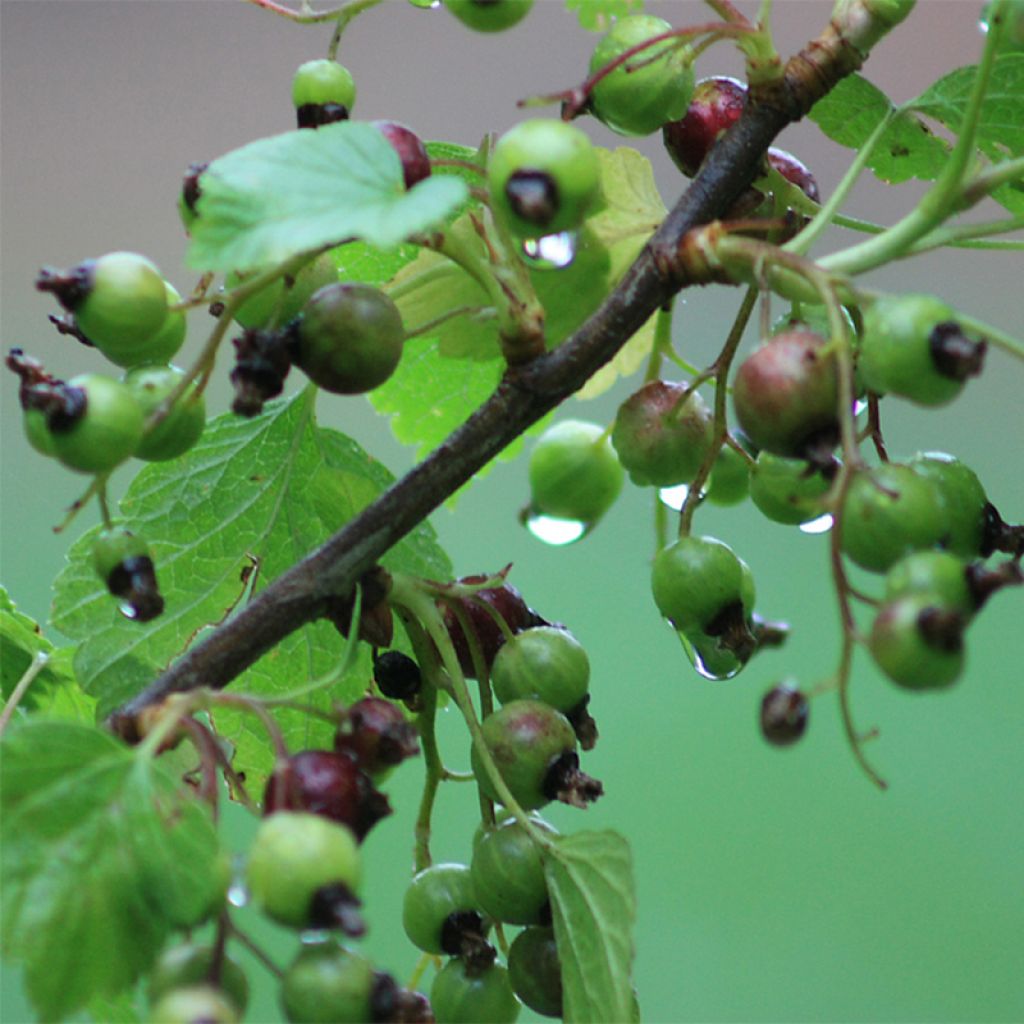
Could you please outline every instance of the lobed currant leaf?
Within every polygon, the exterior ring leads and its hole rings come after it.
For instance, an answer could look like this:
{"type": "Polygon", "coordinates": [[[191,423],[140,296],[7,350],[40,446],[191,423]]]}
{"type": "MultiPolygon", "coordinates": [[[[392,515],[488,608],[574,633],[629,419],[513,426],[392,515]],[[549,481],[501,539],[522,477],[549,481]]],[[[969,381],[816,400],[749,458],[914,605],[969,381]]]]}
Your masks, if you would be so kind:
{"type": "Polygon", "coordinates": [[[563,1002],[564,1020],[584,1023],[634,1020],[634,995],[631,977],[634,952],[633,928],[637,917],[631,853],[627,841],[615,831],[583,831],[554,839],[545,857],[545,869],[552,908],[555,937],[562,963],[563,1002]]]}
{"type": "Polygon", "coordinates": [[[356,238],[385,249],[440,224],[468,195],[465,183],[453,175],[430,176],[406,192],[399,157],[379,131],[370,124],[345,120],[310,131],[295,131],[255,141],[212,162],[200,177],[201,191],[187,259],[191,266],[206,270],[248,269],[276,264],[291,256],[338,240],[356,238]]]}

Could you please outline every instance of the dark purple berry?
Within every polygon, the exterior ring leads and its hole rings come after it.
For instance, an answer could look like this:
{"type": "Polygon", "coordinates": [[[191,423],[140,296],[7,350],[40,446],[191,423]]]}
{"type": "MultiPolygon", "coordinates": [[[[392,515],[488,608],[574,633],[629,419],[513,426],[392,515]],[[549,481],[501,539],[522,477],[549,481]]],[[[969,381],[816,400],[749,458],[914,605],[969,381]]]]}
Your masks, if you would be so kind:
{"type": "Polygon", "coordinates": [[[776,746],[787,746],[796,742],[806,732],[809,710],[808,700],[805,695],[790,683],[780,683],[767,692],[761,702],[760,715],[761,732],[768,742],[776,746]]]}
{"type": "Polygon", "coordinates": [[[372,122],[397,153],[401,161],[405,185],[407,189],[431,175],[431,168],[429,156],[421,139],[409,127],[397,122],[381,120],[372,122]]]}

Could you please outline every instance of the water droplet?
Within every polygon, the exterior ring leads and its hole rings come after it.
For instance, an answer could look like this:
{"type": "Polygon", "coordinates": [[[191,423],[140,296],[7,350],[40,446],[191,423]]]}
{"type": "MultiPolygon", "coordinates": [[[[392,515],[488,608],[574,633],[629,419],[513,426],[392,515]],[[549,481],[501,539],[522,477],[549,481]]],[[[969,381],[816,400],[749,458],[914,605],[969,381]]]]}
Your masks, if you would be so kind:
{"type": "Polygon", "coordinates": [[[564,519],[542,515],[532,514],[527,517],[525,521],[526,528],[536,537],[551,546],[563,546],[574,542],[582,537],[588,530],[587,524],[579,520],[564,519]]]}
{"type": "Polygon", "coordinates": [[[522,250],[527,262],[536,270],[556,270],[565,268],[572,263],[576,255],[577,237],[575,232],[566,231],[522,242],[522,250]]]}
{"type": "Polygon", "coordinates": [[[659,497],[663,504],[676,511],[681,510],[689,491],[689,486],[684,484],[668,487],[664,487],[659,490],[659,497]]]}
{"type": "Polygon", "coordinates": [[[138,615],[138,611],[136,607],[130,603],[125,602],[118,605],[118,610],[122,615],[130,620],[135,620],[138,615]]]}
{"type": "Polygon", "coordinates": [[[868,408],[868,403],[866,399],[856,399],[853,410],[854,416],[858,416],[868,408]]]}
{"type": "Polygon", "coordinates": [[[832,529],[833,521],[833,516],[828,513],[813,519],[799,525],[800,531],[807,534],[813,535],[825,533],[832,529]]]}
{"type": "Polygon", "coordinates": [[[721,681],[733,678],[743,669],[744,665],[732,652],[719,650],[715,645],[714,639],[708,637],[708,644],[705,650],[698,650],[691,640],[682,633],[678,633],[679,639],[691,663],[697,672],[706,679],[714,681],[721,681]]]}
{"type": "Polygon", "coordinates": [[[235,880],[229,887],[227,893],[228,902],[233,906],[239,908],[246,906],[249,901],[249,891],[241,880],[235,880]]]}

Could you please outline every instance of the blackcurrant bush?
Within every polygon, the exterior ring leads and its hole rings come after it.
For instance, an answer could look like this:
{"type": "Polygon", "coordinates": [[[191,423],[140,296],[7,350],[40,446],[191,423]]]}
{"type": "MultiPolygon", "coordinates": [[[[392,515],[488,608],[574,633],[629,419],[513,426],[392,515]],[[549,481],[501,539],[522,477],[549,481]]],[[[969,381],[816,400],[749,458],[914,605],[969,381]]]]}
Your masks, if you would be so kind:
{"type": "Polygon", "coordinates": [[[239,963],[230,953],[224,952],[216,962],[214,946],[188,943],[171,947],[161,954],[148,977],[147,988],[148,1001],[152,1004],[157,1003],[172,990],[198,985],[208,985],[221,991],[234,1005],[239,1015],[244,1013],[249,999],[249,983],[244,971],[239,963]]]}
{"type": "Polygon", "coordinates": [[[430,999],[438,1024],[514,1024],[518,1017],[521,1007],[512,989],[506,968],[495,962],[482,971],[475,971],[461,959],[456,958],[449,961],[436,976],[432,985],[430,999]]]}
{"type": "Polygon", "coordinates": [[[246,874],[247,885],[256,904],[270,917],[279,923],[301,929],[339,927],[348,934],[359,935],[364,929],[355,895],[359,888],[362,873],[359,847],[354,833],[347,827],[314,814],[279,811],[262,820],[250,851],[246,874]]]}
{"type": "Polygon", "coordinates": [[[713,416],[700,395],[683,384],[654,380],[645,384],[619,407],[611,436],[619,461],[634,483],[639,485],[672,486],[692,481],[709,453],[713,435],[713,416]]]}
{"type": "Polygon", "coordinates": [[[981,372],[986,343],[972,341],[964,335],[951,308],[933,295],[907,294],[881,297],[869,306],[864,313],[864,327],[858,351],[858,369],[866,386],[878,394],[893,393],[927,406],[946,404],[958,395],[968,377],[981,372]]]}
{"type": "Polygon", "coordinates": [[[662,614],[680,631],[689,634],[720,635],[724,621],[738,618],[744,622],[753,611],[754,596],[750,571],[728,545],[712,537],[684,536],[658,553],[653,562],[651,582],[654,600],[662,614]]]}
{"type": "Polygon", "coordinates": [[[561,962],[552,929],[548,927],[526,927],[512,942],[508,955],[508,971],[513,990],[518,998],[530,1009],[543,1016],[559,1018],[563,1017],[563,993],[561,975],[561,962]]]}
{"type": "Polygon", "coordinates": [[[577,420],[565,420],[548,428],[538,439],[530,454],[528,472],[531,491],[531,508],[538,514],[590,524],[596,523],[613,504],[622,489],[624,473],[606,431],[595,424],[577,420]]]}
{"type": "Polygon", "coordinates": [[[776,335],[745,359],[736,373],[733,388],[733,401],[739,424],[754,445],[775,454],[790,457],[808,457],[831,451],[838,438],[838,372],[834,356],[825,352],[827,342],[815,333],[797,330],[776,335]]]}
{"type": "MultiPolygon", "coordinates": [[[[136,457],[149,461],[163,461],[175,458],[192,448],[203,432],[206,422],[205,400],[193,384],[177,401],[166,417],[154,428],[146,432],[135,452],[136,457]]],[[[146,421],[177,387],[184,376],[184,372],[175,366],[139,366],[127,372],[123,380],[135,398],[146,421]]]]}
{"type": "Polygon", "coordinates": [[[917,453],[908,463],[910,470],[919,478],[930,484],[942,512],[942,527],[937,541],[941,546],[963,557],[991,554],[986,535],[989,527],[990,508],[984,488],[977,476],[966,464],[949,454],[938,452],[917,453]]]}
{"type": "Polygon", "coordinates": [[[841,513],[840,540],[842,551],[857,564],[870,571],[885,572],[899,559],[910,552],[935,546],[945,531],[944,511],[932,486],[907,465],[885,463],[873,469],[857,472],[849,482],[841,513]]]}
{"type": "Polygon", "coordinates": [[[760,725],[762,734],[769,743],[776,746],[788,746],[800,739],[806,730],[809,713],[809,703],[805,695],[792,683],[786,682],[776,685],[765,694],[760,705],[760,725]]]}
{"type": "Polygon", "coordinates": [[[321,125],[347,119],[350,115],[356,96],[355,82],[349,70],[339,63],[330,59],[315,59],[304,63],[296,70],[292,82],[292,100],[296,111],[298,128],[315,128],[321,125]]]}
{"type": "Polygon", "coordinates": [[[241,1020],[240,1012],[230,999],[218,989],[208,985],[193,985],[168,991],[151,1007],[149,1019],[157,1024],[238,1024],[241,1020]]]}
{"type": "Polygon", "coordinates": [[[94,260],[87,260],[65,272],[42,270],[36,282],[37,289],[53,292],[62,306],[74,315],[79,328],[98,349],[119,365],[133,365],[149,358],[148,354],[137,359],[133,354],[157,334],[168,314],[168,290],[159,270],[146,257],[130,252],[112,252],[94,260]]]}
{"type": "MultiPolygon", "coordinates": [[[[449,599],[442,603],[442,614],[462,670],[470,678],[476,678],[477,672],[470,645],[460,619],[466,620],[486,667],[490,668],[499,649],[505,642],[505,632],[499,623],[499,617],[511,633],[515,634],[526,628],[549,624],[529,607],[516,587],[506,583],[501,586],[477,590],[471,596],[449,599]]],[[[481,583],[487,577],[475,575],[460,578],[456,583],[461,584],[481,583]]]]}
{"type": "Polygon", "coordinates": [[[823,500],[835,475],[836,465],[831,464],[823,470],[807,462],[775,456],[767,452],[760,452],[750,474],[750,495],[757,508],[769,519],[776,522],[793,525],[804,523],[821,516],[825,512],[823,500]]]}
{"type": "Polygon", "coordinates": [[[498,700],[503,704],[518,699],[530,698],[542,701],[566,714],[578,705],[587,694],[590,672],[589,660],[584,649],[569,631],[555,626],[540,626],[523,631],[504,644],[499,650],[491,669],[491,682],[498,700]]]}
{"type": "Polygon", "coordinates": [[[67,467],[85,473],[106,473],[134,454],[142,440],[144,421],[142,409],[131,391],[126,385],[111,378],[97,374],[86,374],[71,379],[61,390],[61,402],[47,411],[47,427],[52,436],[55,455],[67,467]]]}
{"type": "Polygon", "coordinates": [[[397,705],[381,698],[368,697],[355,702],[344,715],[334,738],[335,750],[348,756],[370,777],[382,776],[404,760],[419,753],[418,734],[415,727],[404,715],[397,705]]]}
{"type": "MultiPolygon", "coordinates": [[[[603,794],[601,783],[579,771],[575,732],[566,717],[548,705],[536,700],[516,700],[505,705],[487,717],[482,724],[484,740],[497,769],[514,799],[526,810],[537,809],[555,799],[581,808],[603,794]]],[[[474,747],[471,753],[472,767],[481,790],[491,799],[502,802],[474,747]]]]}
{"type": "Polygon", "coordinates": [[[712,467],[707,486],[707,498],[711,503],[722,506],[731,506],[740,503],[748,496],[750,488],[750,473],[748,460],[729,444],[723,444],[712,467]]]}
{"type": "Polygon", "coordinates": [[[296,1024],[363,1024],[376,1019],[372,1012],[372,998],[375,982],[375,974],[372,964],[362,955],[346,948],[331,937],[325,940],[305,944],[285,971],[281,981],[280,1000],[287,1020],[296,1024]]]}
{"type": "Polygon", "coordinates": [[[122,527],[112,527],[100,533],[93,542],[92,558],[95,571],[112,595],[120,599],[128,616],[140,622],[150,621],[163,611],[164,602],[158,588],[154,565],[145,541],[122,527]]]}
{"type": "Polygon", "coordinates": [[[511,27],[519,22],[527,15],[535,0],[443,0],[444,6],[464,24],[479,32],[499,32],[511,27]]]}
{"type": "Polygon", "coordinates": [[[431,175],[430,159],[425,146],[419,136],[406,126],[394,121],[379,120],[372,122],[397,153],[402,164],[404,184],[407,189],[431,175]]]}
{"type": "Polygon", "coordinates": [[[684,117],[663,125],[663,141],[668,154],[679,169],[688,176],[695,175],[717,138],[738,119],[746,104],[747,86],[737,79],[725,76],[717,76],[703,79],[697,82],[684,117]]]}
{"type": "MultiPolygon", "coordinates": [[[[514,819],[505,821],[493,829],[484,830],[478,842],[474,844],[470,868],[474,894],[482,911],[499,922],[521,925],[550,923],[550,908],[541,850],[520,823],[514,819]]],[[[536,827],[553,834],[554,830],[545,823],[534,821],[536,827]]]]}
{"type": "Polygon", "coordinates": [[[353,282],[332,284],[318,290],[305,306],[291,332],[293,360],[317,385],[332,393],[357,394],[372,390],[391,376],[401,357],[405,336],[401,315],[393,301],[380,290],[369,285],[353,282]]]}
{"type": "Polygon", "coordinates": [[[442,862],[423,869],[414,876],[404,895],[402,917],[404,930],[412,943],[424,952],[457,956],[466,955],[478,962],[493,962],[494,950],[484,939],[490,923],[483,915],[476,896],[469,865],[442,862]]]}
{"type": "Polygon", "coordinates": [[[874,619],[868,645],[873,658],[885,674],[898,685],[912,689],[933,689],[951,685],[961,674],[964,661],[962,635],[967,619],[957,610],[937,605],[930,594],[912,594],[883,605],[874,619]]]}
{"type": "Polygon", "coordinates": [[[277,765],[267,782],[264,795],[264,813],[268,815],[284,810],[318,815],[348,827],[360,842],[376,823],[391,812],[387,797],[375,788],[370,778],[349,754],[323,750],[307,750],[292,755],[277,765]]]}
{"type": "Polygon", "coordinates": [[[422,675],[416,661],[398,650],[389,650],[376,655],[373,662],[373,677],[381,693],[390,699],[408,701],[416,697],[422,686],[422,675]]]}
{"type": "MultiPolygon", "coordinates": [[[[619,65],[595,84],[591,94],[591,103],[594,114],[608,127],[620,134],[634,136],[648,135],[685,114],[694,89],[691,48],[676,39],[668,39],[642,49],[619,65]]],[[[598,44],[590,59],[589,74],[593,75],[629,50],[672,30],[672,26],[663,19],[649,15],[637,14],[620,18],[598,44]]]]}
{"type": "Polygon", "coordinates": [[[557,120],[531,119],[520,123],[500,137],[494,147],[487,168],[488,185],[495,213],[503,219],[514,235],[523,238],[534,238],[576,228],[580,225],[600,198],[600,167],[597,155],[588,137],[576,127],[557,120]]]}

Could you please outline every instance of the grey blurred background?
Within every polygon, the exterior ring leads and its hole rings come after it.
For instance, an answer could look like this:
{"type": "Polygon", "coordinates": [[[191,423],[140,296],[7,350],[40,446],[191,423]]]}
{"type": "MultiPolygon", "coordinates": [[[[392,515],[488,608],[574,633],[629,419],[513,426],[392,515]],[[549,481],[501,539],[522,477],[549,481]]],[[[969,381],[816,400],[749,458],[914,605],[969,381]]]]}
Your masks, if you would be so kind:
{"type": "MultiPolygon", "coordinates": [[[[826,542],[764,521],[750,508],[699,511],[696,527],[730,542],[755,570],[762,612],[792,621],[795,633],[786,651],[763,654],[732,683],[708,683],[695,675],[650,602],[647,565],[653,545],[651,495],[629,489],[590,538],[566,549],[545,548],[516,525],[515,514],[526,495],[525,461],[501,465],[434,521],[459,573],[493,570],[513,561],[513,580],[541,612],[568,623],[590,650],[601,742],[584,766],[604,781],[608,795],[588,813],[552,811],[559,828],[616,827],[634,843],[640,904],[637,981],[647,1021],[846,1020],[1010,1021],[1024,1019],[1021,777],[1024,773],[1021,596],[1000,594],[971,629],[967,675],[951,692],[931,697],[897,692],[858,656],[853,697],[857,723],[882,729],[868,753],[893,785],[882,795],[858,772],[843,739],[834,696],[815,700],[807,739],[789,751],[767,749],[754,724],[760,695],[771,682],[792,674],[807,686],[831,673],[836,661],[838,620],[827,574],[826,542]]],[[[101,366],[99,356],[57,335],[45,321],[55,304],[31,288],[39,266],[65,266],[112,249],[140,250],[184,293],[191,285],[175,203],[184,166],[292,126],[289,86],[296,65],[326,52],[330,28],[298,25],[230,0],[3,0],[0,10],[0,203],[0,341],[36,353],[61,377],[101,366]]],[[[520,119],[514,100],[581,81],[594,41],[555,0],[539,0],[523,24],[497,37],[473,35],[447,14],[388,0],[349,28],[338,55],[358,80],[357,117],[404,120],[424,137],[471,143],[520,119]]],[[[71,539],[96,520],[91,508],[60,538],[50,530],[86,482],[37,456],[22,439],[13,375],[0,385],[3,420],[0,577],[24,611],[45,622],[50,588],[71,539]]],[[[952,407],[933,412],[896,404],[885,410],[886,437],[897,457],[924,448],[952,451],[971,463],[1008,520],[1023,519],[1021,365],[994,351],[985,372],[952,407]]],[[[879,46],[866,73],[897,102],[912,98],[945,70],[975,61],[981,44],[975,0],[920,0],[906,26],[879,46]]],[[[965,311],[1021,334],[1021,258],[963,251],[906,261],[873,277],[880,289],[934,291],[965,311]]],[[[390,795],[399,812],[371,837],[367,948],[384,966],[405,977],[417,959],[397,923],[419,775],[414,764],[396,774],[390,795]]],[[[717,353],[738,300],[733,289],[703,289],[686,295],[675,324],[678,348],[701,366],[717,353]]],[[[364,401],[320,402],[323,421],[351,434],[397,473],[412,463],[364,401]]],[[[801,123],[779,141],[811,165],[826,196],[850,156],[801,123]]],[[[785,55],[822,28],[831,6],[818,0],[783,0],[775,5],[778,45],[785,55]]],[[[439,858],[465,858],[472,829],[472,801],[444,792],[437,827],[439,858]]],[[[915,183],[888,190],[865,178],[848,212],[885,223],[896,218],[923,192],[915,183]]],[[[603,145],[635,145],[649,156],[668,204],[682,187],[658,140],[621,140],[591,121],[579,122],[603,145]]],[[[702,4],[676,0],[646,6],[679,26],[710,19],[702,4]]],[[[4,969],[2,1020],[25,1019],[15,971],[4,969]]],[[[607,422],[629,387],[565,413],[607,422]]],[[[700,59],[698,74],[738,73],[740,62],[723,46],[700,59]]],[[[272,987],[261,983],[249,1020],[269,1019],[274,1010],[272,987]]],[[[209,399],[214,413],[229,407],[226,359],[209,399]]],[[[195,313],[186,355],[197,351],[206,317],[195,313]]],[[[457,764],[466,739],[453,727],[448,746],[457,764]]],[[[283,934],[264,928],[284,961],[290,948],[283,934]]]]}

